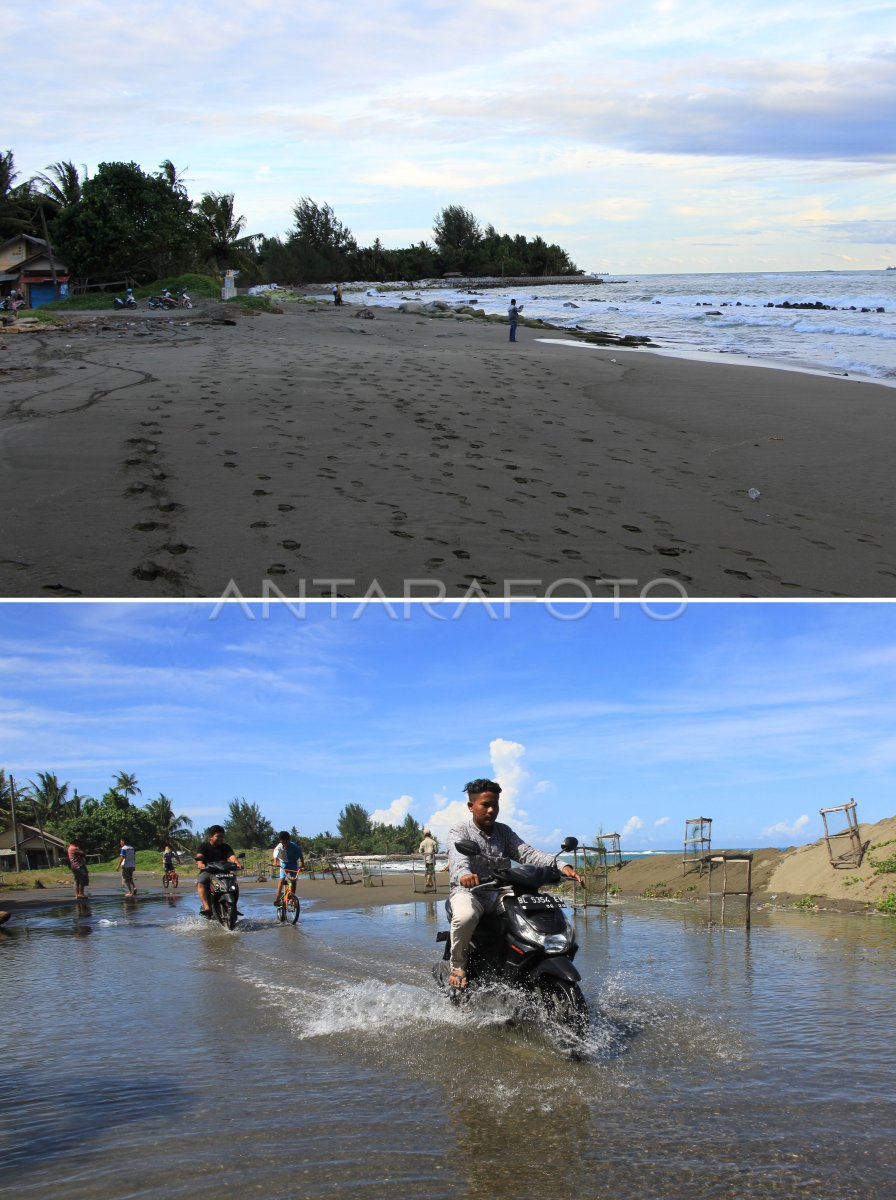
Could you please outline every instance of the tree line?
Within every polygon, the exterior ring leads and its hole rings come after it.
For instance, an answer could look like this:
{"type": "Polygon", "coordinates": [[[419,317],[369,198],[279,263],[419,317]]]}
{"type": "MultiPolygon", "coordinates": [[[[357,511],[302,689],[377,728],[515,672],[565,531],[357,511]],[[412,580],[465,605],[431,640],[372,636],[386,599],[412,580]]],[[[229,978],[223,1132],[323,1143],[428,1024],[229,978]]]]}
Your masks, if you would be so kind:
{"type": "Polygon", "coordinates": [[[432,243],[423,241],[406,248],[386,249],[379,238],[363,248],[329,205],[304,196],[292,208],[294,223],[283,237],[246,233],[246,217],[236,214],[234,193],[206,192],[197,201],[190,198],[182,172],[166,159],[155,172],[146,172],[135,162],[100,163],[93,175],[69,161],[56,162],[30,179],[20,179],[11,149],[0,153],[0,242],[20,233],[45,238],[79,280],[98,282],[127,279],[139,284],[190,272],[219,274],[228,269],[239,271],[241,285],[267,280],[296,285],[326,282],[421,280],[457,273],[469,276],[566,275],[581,274],[565,250],[538,237],[502,234],[461,206],[448,205],[435,217],[432,243]]]}
{"type": "MultiPolygon", "coordinates": [[[[161,849],[166,843],[185,853],[192,853],[207,836],[207,829],[194,831],[191,818],[175,812],[173,801],[164,794],[142,804],[137,801],[142,794],[135,774],[121,771],[100,799],[82,794],[68,782],[62,782],[54,772],[40,772],[22,787],[0,768],[0,830],[10,826],[14,807],[17,820],[67,841],[76,836],[85,852],[105,860],[116,856],[122,835],[138,849],[161,849]]],[[[425,831],[410,814],[400,826],[373,823],[367,810],[358,804],[348,803],[339,814],[336,834],[327,831],[309,836],[292,827],[291,836],[299,839],[306,853],[322,856],[328,849],[343,853],[415,853],[425,831]]],[[[278,831],[256,804],[241,797],[231,800],[223,824],[227,841],[239,852],[270,849],[276,843],[278,831]]]]}

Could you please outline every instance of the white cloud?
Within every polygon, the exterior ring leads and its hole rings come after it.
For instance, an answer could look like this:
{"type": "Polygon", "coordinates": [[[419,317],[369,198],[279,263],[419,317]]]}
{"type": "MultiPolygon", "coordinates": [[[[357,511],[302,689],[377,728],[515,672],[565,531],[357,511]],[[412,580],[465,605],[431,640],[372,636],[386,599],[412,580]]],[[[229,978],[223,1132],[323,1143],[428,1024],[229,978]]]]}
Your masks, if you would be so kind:
{"type": "Polygon", "coordinates": [[[626,837],[643,828],[644,824],[640,817],[634,815],[626,822],[621,831],[621,837],[626,837]]]}
{"type": "Polygon", "coordinates": [[[413,802],[413,798],[409,795],[404,794],[393,800],[387,808],[374,810],[371,814],[370,819],[373,824],[386,825],[401,825],[405,819],[413,802]]]}
{"type": "Polygon", "coordinates": [[[800,835],[809,824],[811,819],[808,815],[804,814],[795,819],[790,825],[787,821],[781,821],[763,829],[763,836],[784,835],[790,837],[800,835]]]}
{"type": "Polygon", "coordinates": [[[667,815],[656,820],[655,819],[654,826],[656,827],[660,827],[665,825],[669,823],[670,819],[667,815]]]}

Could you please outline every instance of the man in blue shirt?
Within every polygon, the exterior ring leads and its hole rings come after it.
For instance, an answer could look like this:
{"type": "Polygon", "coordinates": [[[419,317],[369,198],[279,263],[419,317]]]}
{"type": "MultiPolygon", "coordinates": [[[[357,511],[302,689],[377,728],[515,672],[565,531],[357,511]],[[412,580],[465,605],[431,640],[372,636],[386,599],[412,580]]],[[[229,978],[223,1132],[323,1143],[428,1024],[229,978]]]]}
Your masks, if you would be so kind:
{"type": "Polygon", "coordinates": [[[276,897],[274,901],[274,906],[280,906],[285,882],[297,875],[299,871],[304,869],[304,860],[302,851],[298,843],[292,840],[289,831],[281,831],[278,835],[279,840],[272,853],[272,871],[276,871],[279,863],[279,877],[276,897]]]}

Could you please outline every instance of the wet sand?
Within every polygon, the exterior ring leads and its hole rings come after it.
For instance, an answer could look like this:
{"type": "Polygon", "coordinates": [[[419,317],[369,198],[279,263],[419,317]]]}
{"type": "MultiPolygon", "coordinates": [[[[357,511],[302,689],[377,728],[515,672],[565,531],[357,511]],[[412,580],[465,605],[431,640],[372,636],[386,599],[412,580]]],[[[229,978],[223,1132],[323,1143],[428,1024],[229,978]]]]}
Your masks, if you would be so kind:
{"type": "Polygon", "coordinates": [[[406,580],[427,580],[413,595],[504,595],[511,579],[513,595],[613,595],[612,579],[628,597],[661,578],[695,597],[893,596],[896,592],[896,499],[890,482],[896,449],[893,390],[839,379],[581,346],[558,332],[524,328],[512,346],[502,325],[389,311],[291,303],[281,315],[237,315],[214,304],[184,314],[86,314],[59,331],[0,336],[0,513],[0,594],[9,597],[207,597],[272,594],[322,596],[403,595],[406,580]]]}

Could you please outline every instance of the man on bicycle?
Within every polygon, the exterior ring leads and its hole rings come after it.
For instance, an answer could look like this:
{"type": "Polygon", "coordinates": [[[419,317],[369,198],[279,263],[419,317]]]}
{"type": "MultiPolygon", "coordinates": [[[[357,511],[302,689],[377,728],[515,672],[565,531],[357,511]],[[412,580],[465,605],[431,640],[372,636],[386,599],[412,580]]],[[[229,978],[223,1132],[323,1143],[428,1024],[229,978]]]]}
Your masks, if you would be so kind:
{"type": "Polygon", "coordinates": [[[284,890],[284,886],[287,881],[296,877],[299,871],[304,869],[304,859],[302,851],[298,843],[293,841],[288,831],[280,831],[278,835],[278,842],[272,853],[272,873],[276,872],[279,864],[279,874],[276,898],[273,903],[277,908],[281,903],[284,890]]]}
{"type": "Polygon", "coordinates": [[[207,867],[212,863],[231,862],[240,870],[243,866],[231,846],[224,841],[225,831],[221,825],[214,825],[209,828],[206,841],[200,845],[196,853],[196,860],[199,871],[197,882],[197,891],[201,904],[200,916],[211,918],[209,873],[207,867]]]}

